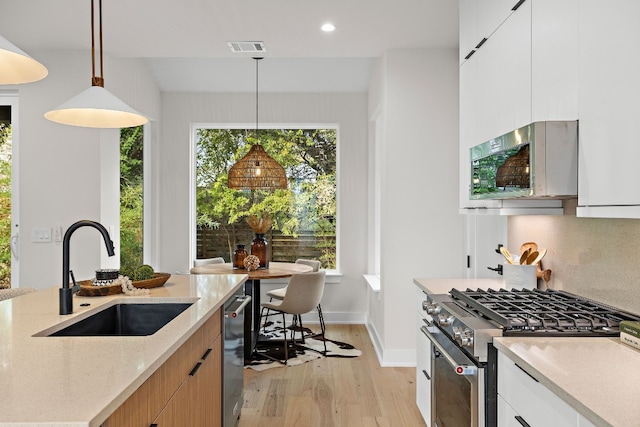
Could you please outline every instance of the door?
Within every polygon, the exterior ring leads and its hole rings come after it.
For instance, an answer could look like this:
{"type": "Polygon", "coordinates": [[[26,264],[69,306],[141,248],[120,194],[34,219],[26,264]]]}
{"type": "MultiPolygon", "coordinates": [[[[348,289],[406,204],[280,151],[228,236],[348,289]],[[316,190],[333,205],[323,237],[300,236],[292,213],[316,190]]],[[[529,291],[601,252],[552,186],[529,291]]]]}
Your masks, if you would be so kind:
{"type": "Polygon", "coordinates": [[[18,277],[19,273],[18,262],[19,258],[18,191],[18,141],[19,137],[18,114],[18,99],[16,93],[0,93],[0,125],[3,137],[0,146],[0,200],[0,288],[12,285],[17,288],[19,282],[18,277]]]}
{"type": "Polygon", "coordinates": [[[467,263],[466,278],[489,278],[498,279],[502,277],[494,270],[491,270],[487,267],[496,268],[505,261],[502,255],[497,252],[498,244],[507,245],[507,216],[497,215],[466,215],[466,247],[468,258],[467,263]]]}

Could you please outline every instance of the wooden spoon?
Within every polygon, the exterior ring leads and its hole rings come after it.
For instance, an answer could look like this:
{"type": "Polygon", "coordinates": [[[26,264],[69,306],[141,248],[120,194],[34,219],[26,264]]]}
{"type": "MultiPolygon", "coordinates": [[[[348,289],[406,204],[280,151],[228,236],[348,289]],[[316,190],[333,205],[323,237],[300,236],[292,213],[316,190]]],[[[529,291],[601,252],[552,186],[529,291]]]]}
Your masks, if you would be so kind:
{"type": "Polygon", "coordinates": [[[546,270],[541,270],[536,273],[537,278],[542,278],[545,282],[549,282],[552,271],[548,269],[546,270]]]}
{"type": "Polygon", "coordinates": [[[519,264],[521,265],[525,265],[527,259],[531,250],[530,249],[526,249],[522,254],[519,260],[519,264]]]}
{"type": "Polygon", "coordinates": [[[531,251],[536,251],[538,250],[538,246],[537,243],[533,242],[526,242],[522,244],[520,248],[520,253],[522,254],[528,249],[531,251]]]}
{"type": "Polygon", "coordinates": [[[514,262],[511,253],[503,246],[501,246],[500,249],[501,254],[503,255],[508,264],[514,264],[514,262]]]}
{"type": "MultiPolygon", "coordinates": [[[[540,263],[540,262],[544,257],[546,255],[547,251],[544,247],[537,252],[537,257],[532,261],[528,264],[534,265],[540,263]]],[[[526,260],[529,261],[529,260],[530,259],[526,260]]]]}
{"type": "Polygon", "coordinates": [[[530,252],[526,259],[524,264],[527,265],[534,265],[539,255],[538,251],[534,251],[530,252]]]}

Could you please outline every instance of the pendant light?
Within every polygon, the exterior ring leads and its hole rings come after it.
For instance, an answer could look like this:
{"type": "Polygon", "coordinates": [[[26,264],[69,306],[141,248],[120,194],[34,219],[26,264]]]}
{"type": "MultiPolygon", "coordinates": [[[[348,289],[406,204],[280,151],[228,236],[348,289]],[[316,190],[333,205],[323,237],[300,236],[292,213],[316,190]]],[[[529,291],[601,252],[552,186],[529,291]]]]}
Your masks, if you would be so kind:
{"type": "Polygon", "coordinates": [[[103,69],[102,36],[102,0],[99,0],[99,45],[100,75],[96,77],[95,55],[94,0],[91,1],[92,61],[92,86],[59,106],[53,110],[45,113],[45,118],[58,123],[75,126],[97,128],[122,128],[138,126],[147,123],[148,119],[119,99],[104,88],[103,69]]]}
{"type": "MultiPolygon", "coordinates": [[[[233,189],[248,190],[268,190],[283,189],[287,188],[287,179],[285,170],[279,163],[269,156],[259,142],[251,146],[247,154],[235,164],[230,169],[228,173],[228,187],[233,189]]],[[[256,139],[258,134],[258,64],[262,57],[253,58],[256,62],[256,139]]]]}
{"type": "Polygon", "coordinates": [[[48,69],[5,38],[0,35],[0,84],[4,85],[13,84],[31,83],[42,79],[48,75],[48,69]]]}

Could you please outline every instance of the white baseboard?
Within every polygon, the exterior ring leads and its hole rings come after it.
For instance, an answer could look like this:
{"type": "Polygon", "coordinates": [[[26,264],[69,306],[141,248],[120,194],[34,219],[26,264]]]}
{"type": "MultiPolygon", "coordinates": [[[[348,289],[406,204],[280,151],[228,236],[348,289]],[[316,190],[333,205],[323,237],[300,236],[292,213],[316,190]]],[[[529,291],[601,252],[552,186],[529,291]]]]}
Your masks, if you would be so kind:
{"type": "Polygon", "coordinates": [[[374,325],[368,322],[365,325],[368,332],[379,362],[380,366],[385,367],[416,367],[416,349],[392,350],[385,350],[374,325]]]}
{"type": "MultiPolygon", "coordinates": [[[[326,324],[365,324],[366,313],[348,312],[328,312],[323,310],[323,316],[326,324]]],[[[316,311],[313,311],[302,315],[303,323],[314,324],[319,324],[318,315],[316,311]]]]}

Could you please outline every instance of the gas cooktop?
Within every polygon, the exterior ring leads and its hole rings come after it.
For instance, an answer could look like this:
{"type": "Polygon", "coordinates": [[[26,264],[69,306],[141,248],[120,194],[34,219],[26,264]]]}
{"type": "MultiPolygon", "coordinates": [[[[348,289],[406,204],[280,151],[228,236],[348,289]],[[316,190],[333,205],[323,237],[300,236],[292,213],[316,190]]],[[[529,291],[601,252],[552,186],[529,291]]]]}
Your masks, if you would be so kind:
{"type": "Polygon", "coordinates": [[[623,320],[640,320],[638,316],[564,291],[528,289],[471,290],[461,291],[452,288],[450,294],[459,303],[502,326],[504,335],[586,336],[619,336],[618,323],[623,320]]]}

